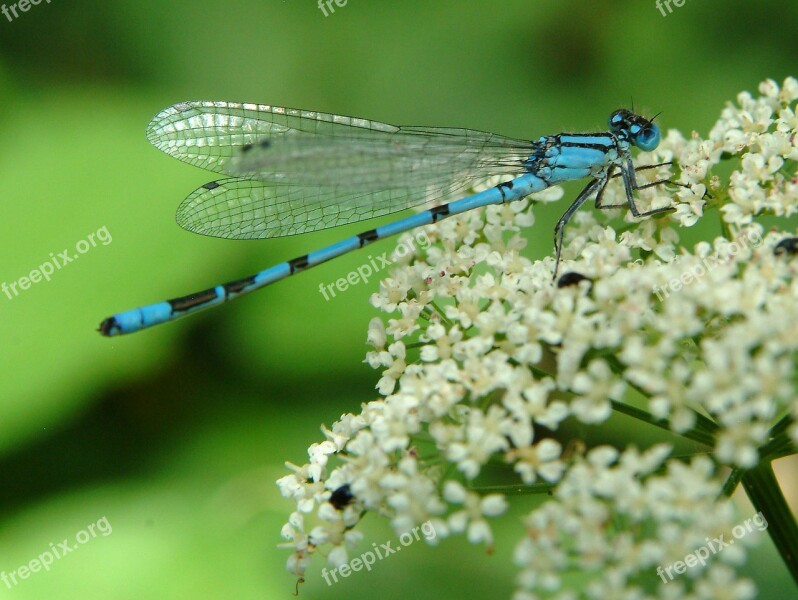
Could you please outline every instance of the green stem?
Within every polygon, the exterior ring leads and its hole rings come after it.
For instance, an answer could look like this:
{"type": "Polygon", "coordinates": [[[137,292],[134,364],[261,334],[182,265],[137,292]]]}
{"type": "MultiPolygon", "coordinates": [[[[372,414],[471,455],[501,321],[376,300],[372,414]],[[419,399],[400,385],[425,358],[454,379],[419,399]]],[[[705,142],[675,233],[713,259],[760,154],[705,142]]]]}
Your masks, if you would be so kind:
{"type": "Polygon", "coordinates": [[[613,410],[632,417],[668,431],[675,434],[714,448],[715,440],[714,435],[697,427],[691,429],[684,432],[676,432],[672,429],[668,420],[664,419],[658,419],[646,411],[615,400],[610,400],[613,410]]]}
{"type": "Polygon", "coordinates": [[[533,365],[529,365],[530,371],[540,379],[551,378],[555,377],[551,374],[533,365]]]}
{"type": "Polygon", "coordinates": [[[788,429],[792,425],[794,421],[791,415],[787,414],[774,425],[770,430],[770,436],[775,437],[788,429]]]}
{"type": "Polygon", "coordinates": [[[787,456],[793,455],[798,453],[798,449],[792,439],[783,433],[771,440],[760,449],[760,455],[763,460],[772,461],[787,456]]]}
{"type": "Polygon", "coordinates": [[[763,463],[753,469],[746,471],[742,478],[743,486],[755,509],[762,513],[767,523],[767,530],[772,540],[794,580],[798,586],[798,527],[779,486],[770,463],[763,463]]]}
{"type": "Polygon", "coordinates": [[[441,321],[445,325],[450,328],[452,325],[450,321],[445,317],[445,312],[436,305],[434,301],[430,301],[428,306],[432,306],[437,313],[441,321]]]}
{"type": "Polygon", "coordinates": [[[733,468],[722,489],[721,495],[725,497],[731,497],[736,490],[745,473],[745,469],[733,468]]]}
{"type": "MultiPolygon", "coordinates": [[[[715,436],[718,430],[718,425],[705,416],[693,410],[696,420],[696,426],[690,431],[702,436],[705,441],[701,442],[713,447],[715,443],[715,436]]],[[[602,356],[608,363],[612,371],[622,377],[625,367],[616,356],[610,355],[602,356]]],[[[645,411],[629,407],[629,409],[639,411],[639,415],[648,415],[644,420],[659,427],[661,427],[671,430],[667,420],[657,419],[645,411]]],[[[649,398],[650,394],[637,385],[625,379],[627,384],[645,398],[649,398]]],[[[690,439],[697,439],[686,434],[680,434],[690,439]]]]}
{"type": "MultiPolygon", "coordinates": [[[[615,400],[610,400],[613,410],[632,417],[686,438],[711,447],[715,446],[715,432],[719,429],[713,421],[696,412],[696,427],[681,433],[673,431],[668,420],[658,419],[646,411],[615,400]]],[[[551,375],[534,366],[529,367],[538,378],[551,377],[551,375]]],[[[629,384],[643,395],[647,396],[646,392],[629,383],[629,384]]]]}
{"type": "Polygon", "coordinates": [[[537,483],[529,485],[521,485],[517,484],[507,485],[485,486],[475,486],[468,488],[481,494],[496,493],[501,493],[507,495],[545,494],[549,494],[555,489],[556,485],[545,483],[537,483]]]}
{"type": "Polygon", "coordinates": [[[729,224],[723,219],[723,215],[719,210],[721,229],[723,237],[728,240],[732,240],[733,238],[732,232],[729,224]]]}

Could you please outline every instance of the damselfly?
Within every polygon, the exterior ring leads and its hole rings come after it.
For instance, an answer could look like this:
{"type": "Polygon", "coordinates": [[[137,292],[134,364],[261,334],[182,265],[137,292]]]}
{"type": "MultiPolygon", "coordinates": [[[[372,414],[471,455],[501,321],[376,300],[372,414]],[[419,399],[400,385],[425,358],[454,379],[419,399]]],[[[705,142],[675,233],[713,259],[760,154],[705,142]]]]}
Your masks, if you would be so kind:
{"type": "Polygon", "coordinates": [[[638,185],[631,155],[631,147],[652,152],[660,143],[660,131],[652,121],[622,108],[609,117],[609,131],[598,133],[560,133],[529,142],[468,129],[424,127],[398,127],[365,119],[266,105],[200,101],[179,103],[162,111],[148,124],[147,137],[152,144],[177,159],[227,176],[196,189],[179,206],[176,219],[182,227],[200,234],[233,239],[254,239],[294,235],[364,220],[427,204],[432,208],[365,232],[249,276],[193,294],[119,313],[104,320],[98,330],[105,336],[132,333],[238,297],[386,237],[480,207],[515,201],[564,181],[583,179],[590,180],[555,226],[555,279],[561,253],[564,226],[580,206],[595,194],[597,208],[610,208],[601,203],[606,184],[612,177],[622,177],[629,211],[638,218],[672,209],[665,207],[642,212],[636,208],[633,192],[668,180],[638,185]],[[487,190],[441,205],[447,199],[465,194],[475,183],[496,175],[505,181],[487,190]]]}

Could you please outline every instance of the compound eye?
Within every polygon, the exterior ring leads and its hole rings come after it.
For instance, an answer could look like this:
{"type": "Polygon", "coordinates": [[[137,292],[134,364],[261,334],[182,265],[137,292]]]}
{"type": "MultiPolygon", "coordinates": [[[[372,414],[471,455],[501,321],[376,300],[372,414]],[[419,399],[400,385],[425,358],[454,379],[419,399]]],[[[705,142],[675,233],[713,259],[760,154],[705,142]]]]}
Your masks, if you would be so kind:
{"type": "Polygon", "coordinates": [[[645,128],[636,125],[631,128],[631,131],[634,136],[634,144],[642,150],[645,151],[652,151],[658,146],[661,138],[661,135],[658,127],[652,124],[645,128]],[[634,131],[636,127],[638,131],[634,131]]]}

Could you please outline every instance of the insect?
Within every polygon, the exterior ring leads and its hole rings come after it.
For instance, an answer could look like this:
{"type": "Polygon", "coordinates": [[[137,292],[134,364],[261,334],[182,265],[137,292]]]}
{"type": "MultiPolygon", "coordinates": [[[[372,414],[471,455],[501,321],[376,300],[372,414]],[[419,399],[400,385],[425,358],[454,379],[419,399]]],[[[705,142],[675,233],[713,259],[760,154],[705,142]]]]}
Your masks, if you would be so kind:
{"type": "Polygon", "coordinates": [[[798,253],[798,238],[792,237],[783,239],[775,246],[773,251],[775,255],[786,255],[784,254],[794,255],[798,253]]]}
{"type": "Polygon", "coordinates": [[[353,501],[355,497],[351,492],[351,488],[349,484],[344,484],[332,492],[329,501],[332,506],[338,510],[342,509],[353,501]]]}
{"type": "Polygon", "coordinates": [[[200,234],[233,239],[260,239],[306,233],[427,205],[433,207],[237,280],[185,296],[121,312],[103,320],[98,330],[106,337],[131,333],[226,302],[376,241],[483,206],[512,202],[565,181],[585,179],[590,180],[559,220],[554,231],[555,265],[559,265],[564,227],[576,211],[593,195],[598,208],[628,207],[635,218],[672,210],[669,206],[641,212],[635,207],[634,191],[670,181],[665,179],[638,186],[630,150],[653,151],[661,139],[660,129],[650,120],[623,108],[609,116],[609,131],[597,133],[560,133],[528,141],[467,129],[410,126],[400,127],[365,119],[258,104],[199,101],[175,104],[156,115],[147,127],[147,137],[154,146],[179,160],[226,176],[195,189],[179,206],[176,220],[181,227],[200,234]],[[606,184],[613,177],[622,177],[627,203],[608,206],[601,203],[606,184]],[[505,181],[482,192],[466,195],[473,183],[498,175],[505,181]],[[459,195],[466,197],[440,204],[459,195]]]}

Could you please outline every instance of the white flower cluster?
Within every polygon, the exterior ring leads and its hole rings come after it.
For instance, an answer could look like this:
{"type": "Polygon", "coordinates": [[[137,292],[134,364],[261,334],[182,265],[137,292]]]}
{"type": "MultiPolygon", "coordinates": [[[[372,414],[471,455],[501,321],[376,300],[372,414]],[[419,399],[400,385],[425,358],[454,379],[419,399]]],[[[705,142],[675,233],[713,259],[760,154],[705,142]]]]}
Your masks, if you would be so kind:
{"type": "Polygon", "coordinates": [[[687,464],[672,460],[662,469],[671,451],[668,445],[658,445],[643,453],[628,449],[622,453],[608,446],[597,447],[573,463],[557,487],[554,501],[548,502],[525,518],[526,537],[515,547],[515,562],[521,568],[515,600],[535,600],[542,597],[554,600],[624,598],[643,600],[688,598],[688,589],[722,592],[718,595],[695,594],[696,598],[725,598],[729,600],[748,600],[755,597],[755,588],[750,580],[736,579],[728,564],[738,565],[746,559],[742,546],[729,544],[705,570],[691,569],[689,585],[665,569],[714,539],[726,540],[735,523],[734,508],[729,501],[718,502],[719,482],[715,479],[713,462],[706,456],[698,456],[687,464]],[[564,575],[575,570],[580,572],[582,595],[577,597],[563,586],[564,575]],[[659,586],[658,594],[645,593],[659,586]],[[659,568],[661,575],[652,586],[659,568]]]}
{"type": "MultiPolygon", "coordinates": [[[[461,532],[473,543],[494,544],[488,519],[502,514],[508,505],[501,494],[481,493],[474,480],[496,461],[511,465],[518,478],[506,485],[553,486],[555,496],[526,518],[527,534],[518,546],[519,599],[636,598],[716,598],[709,583],[723,581],[730,598],[750,598],[754,587],[721,564],[660,588],[660,596],[642,595],[656,576],[652,566],[689,551],[691,543],[728,524],[731,512],[719,496],[718,466],[754,467],[778,420],[788,414],[798,423],[795,363],[798,347],[798,243],[783,242],[792,234],[774,229],[767,232],[753,217],[793,215],[798,207],[798,81],[790,78],[780,88],[773,80],[761,84],[759,98],[740,93],[737,106],[728,106],[706,140],[669,131],[658,151],[638,158],[641,165],[674,161],[683,186],[656,186],[639,191],[640,208],[674,204],[671,216],[636,220],[626,215],[622,234],[597,220],[620,215],[619,211],[580,211],[567,229],[560,285],[552,285],[553,258],[532,261],[520,254],[526,243],[521,231],[535,222],[527,200],[449,218],[425,229],[432,245],[396,259],[396,267],[371,303],[391,317],[369,324],[367,362],[382,373],[377,388],[384,398],[365,404],[360,414],[344,415],[309,452],[310,462],[278,481],[282,493],[297,505],[282,533],[293,553],[288,568],[301,578],[314,552],[323,547],[332,566],[343,564],[358,536],[353,528],[367,510],[388,517],[398,534],[429,520],[437,529],[433,541],[461,532]],[[594,426],[633,406],[639,419],[705,443],[711,457],[686,461],[669,456],[669,448],[581,451],[579,439],[563,447],[560,426],[566,420],[594,426]],[[724,236],[689,249],[680,245],[676,225],[693,226],[705,213],[723,224],[724,236]],[[576,568],[591,572],[588,585],[579,591],[565,591],[563,573],[576,568]],[[722,179],[711,170],[722,161],[736,168],[722,179]],[[304,521],[313,512],[313,526],[304,521]]],[[[670,177],[669,165],[637,171],[640,184],[670,177]]],[[[609,189],[604,203],[619,204],[625,196],[609,189]]],[[[798,444],[798,424],[785,427],[793,443],[798,444]]],[[[744,560],[741,547],[725,559],[744,560]]]]}

